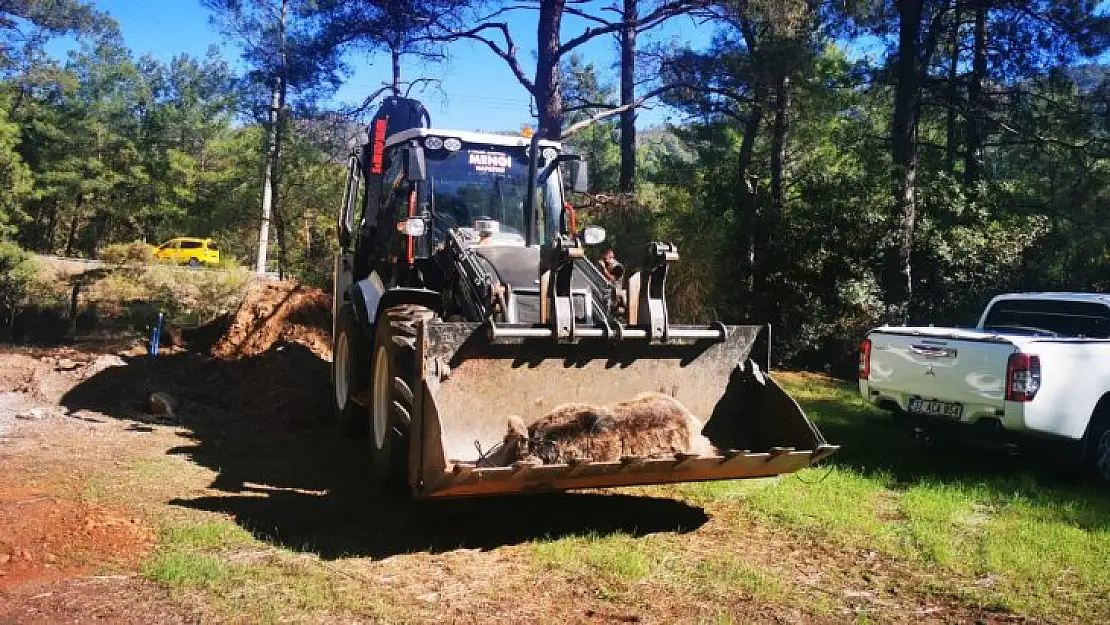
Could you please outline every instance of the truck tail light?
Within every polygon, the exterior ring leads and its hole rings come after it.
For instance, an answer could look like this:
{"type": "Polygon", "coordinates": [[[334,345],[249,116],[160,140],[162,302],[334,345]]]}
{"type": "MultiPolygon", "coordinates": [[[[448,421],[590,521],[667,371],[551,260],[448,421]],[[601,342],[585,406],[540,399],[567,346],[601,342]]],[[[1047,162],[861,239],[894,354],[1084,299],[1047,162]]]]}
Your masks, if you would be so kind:
{"type": "Polygon", "coordinates": [[[1006,401],[1025,402],[1033,400],[1041,384],[1041,369],[1038,355],[1015,353],[1010,355],[1007,364],[1006,389],[1005,396],[1006,401]]]}
{"type": "Polygon", "coordinates": [[[859,353],[859,379],[868,380],[870,373],[871,347],[871,339],[866,339],[861,342],[859,353]]]}

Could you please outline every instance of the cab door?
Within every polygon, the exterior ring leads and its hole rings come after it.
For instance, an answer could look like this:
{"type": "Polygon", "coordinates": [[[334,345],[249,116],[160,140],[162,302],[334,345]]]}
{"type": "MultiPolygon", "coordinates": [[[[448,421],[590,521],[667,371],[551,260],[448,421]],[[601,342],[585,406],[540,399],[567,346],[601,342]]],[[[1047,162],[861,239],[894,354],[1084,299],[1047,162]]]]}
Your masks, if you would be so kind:
{"type": "Polygon", "coordinates": [[[354,221],[358,201],[363,192],[362,168],[358,155],[352,154],[348,159],[345,190],[338,217],[339,252],[336,258],[333,277],[333,336],[336,335],[335,321],[340,306],[349,305],[348,296],[348,288],[353,280],[355,233],[354,221]]]}

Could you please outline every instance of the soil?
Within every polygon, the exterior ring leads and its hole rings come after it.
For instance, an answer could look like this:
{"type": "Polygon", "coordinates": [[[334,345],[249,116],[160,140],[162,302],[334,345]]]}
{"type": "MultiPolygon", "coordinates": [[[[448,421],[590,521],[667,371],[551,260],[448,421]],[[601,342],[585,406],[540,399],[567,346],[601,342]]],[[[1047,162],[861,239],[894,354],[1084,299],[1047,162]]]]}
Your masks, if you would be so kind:
{"type": "Polygon", "coordinates": [[[291,282],[265,282],[252,285],[244,302],[221,337],[210,350],[213,356],[226,359],[239,359],[265,354],[277,341],[301,344],[323,359],[330,359],[330,296],[317,289],[307,288],[291,282]]]}
{"type": "Polygon", "coordinates": [[[79,575],[104,566],[133,566],[152,544],[154,536],[141,520],[123,510],[85,502],[63,499],[43,490],[19,488],[0,487],[0,585],[79,575]]]}
{"type": "Polygon", "coordinates": [[[236,314],[199,328],[167,328],[167,343],[158,357],[150,357],[142,341],[96,341],[56,347],[0,346],[0,477],[0,622],[149,622],[150,614],[159,614],[159,622],[196,622],[196,613],[168,599],[165,590],[134,575],[155,544],[154,520],[135,505],[101,503],[88,493],[90,475],[123,465],[146,452],[165,454],[166,439],[150,435],[159,427],[185,426],[193,432],[216,426],[285,431],[305,427],[327,406],[327,362],[330,358],[330,299],[322,291],[287,282],[253,284],[236,314]],[[172,399],[173,410],[168,412],[150,402],[155,392],[172,399]]]}

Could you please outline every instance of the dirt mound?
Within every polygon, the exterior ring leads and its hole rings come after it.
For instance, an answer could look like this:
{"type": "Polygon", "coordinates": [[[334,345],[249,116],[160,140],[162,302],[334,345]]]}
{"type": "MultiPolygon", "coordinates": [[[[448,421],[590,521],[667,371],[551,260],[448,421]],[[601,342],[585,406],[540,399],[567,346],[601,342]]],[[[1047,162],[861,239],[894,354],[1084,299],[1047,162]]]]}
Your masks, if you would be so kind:
{"type": "Polygon", "coordinates": [[[110,565],[133,565],[150,549],[154,539],[152,532],[136,519],[104,506],[69,500],[17,488],[0,488],[0,585],[63,577],[110,565]]]}
{"type": "Polygon", "coordinates": [[[320,290],[289,281],[277,282],[257,282],[251,285],[236,313],[201,327],[182,330],[170,329],[172,346],[153,358],[144,354],[128,358],[127,364],[85,381],[62,398],[62,403],[71,410],[90,410],[142,422],[180,424],[196,428],[228,426],[233,423],[302,426],[314,423],[330,411],[329,389],[330,333],[331,322],[330,297],[320,290]],[[178,404],[172,415],[151,414],[150,397],[163,392],[178,404]]]}
{"type": "Polygon", "coordinates": [[[325,360],[330,360],[330,296],[320,290],[291,282],[265,282],[252,285],[238,311],[230,321],[223,335],[211,350],[212,355],[224,359],[236,359],[263,354],[278,342],[296,343],[304,346],[325,360]]]}

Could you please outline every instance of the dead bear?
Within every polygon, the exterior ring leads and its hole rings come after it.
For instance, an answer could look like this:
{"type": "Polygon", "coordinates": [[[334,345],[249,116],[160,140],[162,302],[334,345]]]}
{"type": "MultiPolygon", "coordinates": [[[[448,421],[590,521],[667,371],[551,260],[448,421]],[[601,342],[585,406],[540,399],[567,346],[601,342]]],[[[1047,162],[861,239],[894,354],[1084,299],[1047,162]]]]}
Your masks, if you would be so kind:
{"type": "Polygon", "coordinates": [[[520,416],[510,416],[503,447],[505,463],[556,464],[569,462],[573,459],[587,459],[593,461],[615,461],[625,457],[668,458],[680,454],[717,455],[717,450],[701,432],[703,423],[673,397],[658,393],[645,393],[611,407],[601,407],[578,403],[561,404],[526,428],[520,416]]]}

